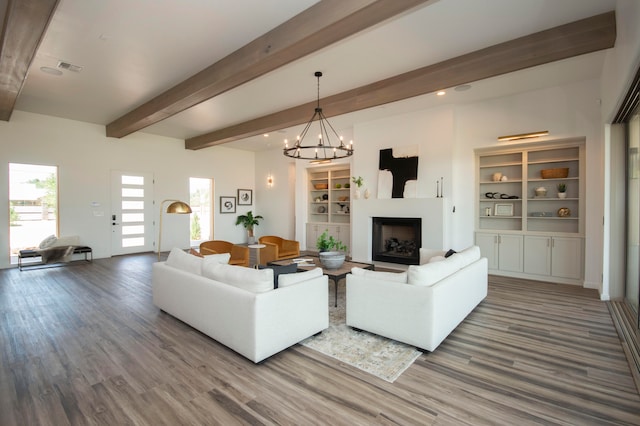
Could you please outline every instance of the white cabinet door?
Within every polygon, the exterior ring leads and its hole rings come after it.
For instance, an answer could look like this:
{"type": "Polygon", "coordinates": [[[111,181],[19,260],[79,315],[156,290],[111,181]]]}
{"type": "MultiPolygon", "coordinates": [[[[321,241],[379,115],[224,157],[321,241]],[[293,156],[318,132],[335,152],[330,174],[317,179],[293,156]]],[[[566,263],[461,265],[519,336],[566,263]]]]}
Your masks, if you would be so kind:
{"type": "Polygon", "coordinates": [[[499,269],[503,271],[516,272],[523,272],[523,237],[519,235],[500,234],[498,239],[499,243],[498,252],[499,250],[499,269]]]}
{"type": "Polygon", "coordinates": [[[551,274],[551,237],[545,236],[526,236],[524,239],[524,272],[530,274],[543,275],[547,276],[551,274]]]}
{"type": "Polygon", "coordinates": [[[322,233],[322,231],[318,232],[319,225],[311,223],[307,223],[306,246],[306,250],[317,250],[316,245],[317,240],[318,236],[322,233]]]}
{"type": "Polygon", "coordinates": [[[523,268],[523,237],[519,235],[488,233],[476,233],[476,244],[480,249],[482,256],[488,258],[488,269],[495,270],[513,272],[522,272],[523,268]]]}
{"type": "Polygon", "coordinates": [[[554,237],[552,240],[552,265],[551,274],[556,277],[562,278],[579,279],[582,277],[582,240],[579,238],[565,237],[554,237]]]}
{"type": "Polygon", "coordinates": [[[476,245],[480,248],[481,256],[486,257],[488,261],[488,269],[493,270],[498,270],[498,234],[488,233],[476,233],[476,245]]]}

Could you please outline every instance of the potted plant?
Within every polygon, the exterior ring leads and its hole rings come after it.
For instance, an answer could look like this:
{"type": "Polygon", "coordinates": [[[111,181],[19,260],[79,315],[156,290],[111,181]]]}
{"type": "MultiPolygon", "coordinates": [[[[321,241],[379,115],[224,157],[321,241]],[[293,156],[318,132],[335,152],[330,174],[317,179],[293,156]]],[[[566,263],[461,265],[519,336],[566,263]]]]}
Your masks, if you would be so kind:
{"type": "Polygon", "coordinates": [[[354,175],[352,178],[352,181],[357,187],[354,192],[354,197],[355,199],[359,199],[360,197],[360,188],[363,184],[363,178],[360,176],[357,177],[357,179],[354,175]]]}
{"type": "Polygon", "coordinates": [[[337,269],[344,263],[346,254],[347,247],[339,240],[336,239],[328,234],[328,230],[326,230],[318,237],[316,246],[320,252],[319,255],[320,261],[323,266],[328,269],[337,269]]]}
{"type": "Polygon", "coordinates": [[[255,242],[254,231],[254,226],[260,225],[258,221],[264,218],[260,215],[253,216],[252,211],[248,211],[246,215],[239,215],[236,221],[236,225],[241,225],[247,230],[248,236],[249,244],[253,244],[255,242]]]}
{"type": "Polygon", "coordinates": [[[559,183],[558,185],[557,183],[558,197],[559,198],[566,198],[566,184],[564,183],[559,183]]]}

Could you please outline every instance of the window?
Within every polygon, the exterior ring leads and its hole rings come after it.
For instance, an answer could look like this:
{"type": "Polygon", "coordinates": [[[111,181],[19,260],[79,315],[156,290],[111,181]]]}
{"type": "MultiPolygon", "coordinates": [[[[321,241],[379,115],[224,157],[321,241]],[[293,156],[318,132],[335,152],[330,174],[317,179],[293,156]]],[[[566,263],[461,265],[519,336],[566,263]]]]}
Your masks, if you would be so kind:
{"type": "Polygon", "coordinates": [[[17,263],[17,257],[19,250],[36,247],[46,236],[58,234],[58,190],[57,167],[27,164],[9,163],[9,180],[10,186],[9,191],[10,221],[9,225],[11,263],[17,263]]]}

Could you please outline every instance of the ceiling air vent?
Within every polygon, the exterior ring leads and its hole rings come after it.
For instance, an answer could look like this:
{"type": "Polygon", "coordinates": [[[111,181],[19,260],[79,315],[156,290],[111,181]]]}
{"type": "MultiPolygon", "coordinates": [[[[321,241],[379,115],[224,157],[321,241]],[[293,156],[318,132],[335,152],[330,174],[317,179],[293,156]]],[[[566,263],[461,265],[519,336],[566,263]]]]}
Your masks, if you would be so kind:
{"type": "Polygon", "coordinates": [[[72,64],[67,62],[61,61],[59,61],[57,67],[58,65],[58,68],[74,72],[80,72],[83,68],[83,67],[75,65],[72,64]]]}

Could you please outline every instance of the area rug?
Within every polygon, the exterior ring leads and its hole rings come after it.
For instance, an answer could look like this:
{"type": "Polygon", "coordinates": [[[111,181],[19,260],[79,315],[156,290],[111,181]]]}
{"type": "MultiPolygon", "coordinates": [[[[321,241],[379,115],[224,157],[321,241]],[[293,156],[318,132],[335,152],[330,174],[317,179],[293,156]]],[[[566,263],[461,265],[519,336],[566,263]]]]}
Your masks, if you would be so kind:
{"type": "MultiPolygon", "coordinates": [[[[347,326],[345,322],[345,311],[344,296],[339,293],[339,299],[338,308],[330,306],[330,323],[329,328],[323,331],[320,335],[311,337],[300,343],[305,346],[387,381],[393,383],[422,353],[411,346],[363,331],[356,331],[347,326]]],[[[342,280],[342,289],[344,293],[344,284],[342,280]]]]}

